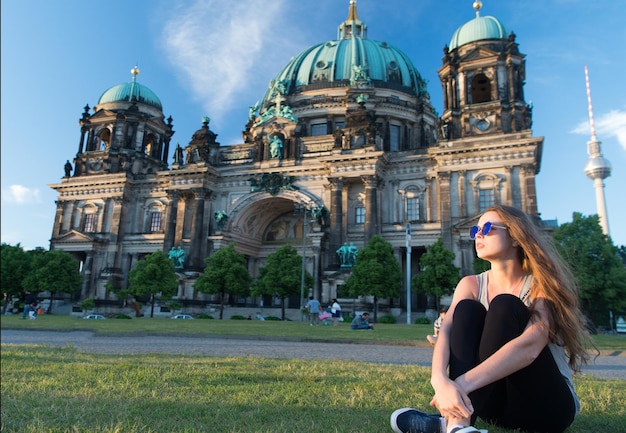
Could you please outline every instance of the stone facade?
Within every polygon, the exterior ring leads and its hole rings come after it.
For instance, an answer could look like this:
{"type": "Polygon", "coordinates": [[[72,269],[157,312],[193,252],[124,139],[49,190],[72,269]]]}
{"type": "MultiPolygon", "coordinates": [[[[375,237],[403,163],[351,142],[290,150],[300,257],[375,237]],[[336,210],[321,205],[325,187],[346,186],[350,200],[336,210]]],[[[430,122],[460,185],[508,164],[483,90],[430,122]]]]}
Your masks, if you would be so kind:
{"type": "MultiPolygon", "coordinates": [[[[127,98],[100,100],[91,113],[87,106],[82,116],[79,147],[74,159],[73,174],[50,186],[59,193],[50,249],[62,249],[80,258],[84,280],[81,296],[112,301],[105,284],[126,288],[130,271],[141,258],[154,251],[181,247],[186,255],[177,298],[190,307],[201,308],[212,300],[192,287],[208,256],[231,243],[248,258],[249,269],[254,278],[268,255],[288,242],[305,253],[305,267],[316,278],[311,293],[324,302],[341,295],[340,290],[350,271],[341,267],[336,251],[346,243],[362,248],[374,234],[392,243],[396,257],[406,273],[405,226],[410,222],[412,230],[411,274],[419,272],[419,256],[440,237],[456,255],[457,264],[465,274],[471,273],[474,250],[467,231],[485,207],[495,203],[512,205],[538,216],[534,176],[539,172],[543,138],[531,135],[532,108],[524,101],[525,62],[513,35],[505,39],[478,40],[451,50],[445,49],[440,75],[444,101],[444,113],[438,118],[420,82],[411,90],[400,82],[399,68],[391,61],[385,80],[372,79],[365,65],[353,65],[352,78],[331,80],[323,64],[316,63],[313,82],[301,85],[282,72],[269,88],[261,106],[251,108],[241,145],[221,146],[207,118],[187,146],[173,149],[173,160],[169,161],[172,119],[165,119],[159,104],[135,96],[133,86],[127,98]],[[308,208],[306,217],[294,213],[296,205],[308,208]]],[[[351,38],[364,30],[351,3],[350,18],[339,27],[342,38],[351,38]]],[[[424,298],[417,295],[410,301],[414,310],[426,307],[424,298]]],[[[246,305],[258,305],[258,299],[237,300],[246,305]]],[[[301,300],[290,299],[290,308],[297,308],[301,300]]],[[[405,308],[406,298],[395,302],[405,308]]]]}

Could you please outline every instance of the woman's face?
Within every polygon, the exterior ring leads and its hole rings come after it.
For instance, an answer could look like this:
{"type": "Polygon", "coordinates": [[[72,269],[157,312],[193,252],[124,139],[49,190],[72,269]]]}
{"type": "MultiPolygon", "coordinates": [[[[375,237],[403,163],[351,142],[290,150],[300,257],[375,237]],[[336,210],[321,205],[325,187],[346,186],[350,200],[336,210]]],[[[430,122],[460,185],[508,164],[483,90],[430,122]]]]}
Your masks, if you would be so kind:
{"type": "Polygon", "coordinates": [[[482,215],[477,224],[481,229],[477,234],[475,240],[475,245],[477,256],[484,260],[488,260],[500,257],[509,257],[510,254],[514,254],[514,249],[512,245],[512,240],[500,216],[495,211],[489,211],[482,215]],[[487,222],[492,223],[491,228],[487,235],[482,235],[482,229],[487,222]]]}

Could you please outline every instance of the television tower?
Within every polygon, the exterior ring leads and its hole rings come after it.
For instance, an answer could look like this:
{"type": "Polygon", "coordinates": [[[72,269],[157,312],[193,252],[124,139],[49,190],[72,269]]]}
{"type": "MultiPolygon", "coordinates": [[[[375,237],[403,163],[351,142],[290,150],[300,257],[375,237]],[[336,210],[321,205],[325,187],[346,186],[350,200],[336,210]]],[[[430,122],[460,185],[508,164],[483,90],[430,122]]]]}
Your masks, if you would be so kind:
{"type": "Polygon", "coordinates": [[[594,181],[594,186],[596,198],[597,212],[604,235],[609,236],[609,226],[604,191],[604,184],[603,180],[611,175],[612,168],[610,162],[603,157],[601,150],[601,142],[597,139],[596,134],[593,113],[589,80],[588,69],[585,65],[585,75],[588,104],[589,118],[591,133],[591,137],[587,144],[587,150],[589,155],[589,159],[585,165],[584,171],[587,176],[594,181]]]}

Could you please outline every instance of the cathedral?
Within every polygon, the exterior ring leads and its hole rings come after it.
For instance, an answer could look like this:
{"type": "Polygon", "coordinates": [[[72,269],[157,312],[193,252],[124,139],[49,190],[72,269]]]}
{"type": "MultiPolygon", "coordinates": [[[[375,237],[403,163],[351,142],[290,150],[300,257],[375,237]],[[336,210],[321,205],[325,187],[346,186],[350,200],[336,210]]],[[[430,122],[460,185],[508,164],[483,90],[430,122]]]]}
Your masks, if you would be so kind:
{"type": "MultiPolygon", "coordinates": [[[[76,153],[66,164],[65,177],[51,186],[58,194],[50,249],[67,251],[79,259],[83,280],[80,298],[93,297],[103,305],[120,304],[106,287],[127,288],[130,270],[145,256],[159,249],[177,260],[179,287],[176,299],[197,313],[212,302],[212,296],[194,291],[194,283],[204,268],[205,258],[232,243],[246,257],[250,274],[256,278],[268,255],[288,243],[303,253],[305,269],[315,278],[304,296],[314,295],[323,302],[342,297],[342,288],[352,269],[340,253],[363,248],[375,234],[389,242],[404,273],[417,274],[420,256],[441,237],[465,275],[471,272],[475,255],[468,231],[485,208],[496,203],[512,205],[538,217],[535,178],[540,169],[543,139],[532,135],[532,108],[524,98],[525,59],[515,38],[496,17],[480,15],[481,1],[474,2],[475,17],[459,26],[444,49],[439,75],[444,106],[440,116],[433,107],[423,78],[407,56],[390,43],[368,39],[366,23],[359,18],[355,0],[350,0],[347,19],[338,25],[337,38],[314,45],[293,57],[271,82],[260,102],[249,108],[248,119],[242,119],[242,143],[222,147],[207,117],[186,146],[172,146],[173,120],[164,116],[159,96],[138,81],[139,70],[133,67],[131,81],[106,89],[93,108],[85,105],[80,122],[80,137],[76,153]],[[407,226],[411,232],[410,251],[407,247],[407,226]]],[[[395,305],[417,311],[427,308],[423,294],[394,300],[395,305]]],[[[239,306],[274,305],[278,300],[249,298],[230,300],[239,306]]],[[[296,295],[289,299],[288,308],[299,308],[303,299],[296,295]]]]}

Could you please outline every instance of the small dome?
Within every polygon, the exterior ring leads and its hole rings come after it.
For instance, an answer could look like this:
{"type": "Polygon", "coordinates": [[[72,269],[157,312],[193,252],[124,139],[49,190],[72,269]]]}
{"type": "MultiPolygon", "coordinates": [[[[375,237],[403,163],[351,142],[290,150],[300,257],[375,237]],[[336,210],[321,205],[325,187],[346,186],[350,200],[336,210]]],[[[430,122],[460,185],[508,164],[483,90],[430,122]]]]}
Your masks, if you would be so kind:
{"type": "Polygon", "coordinates": [[[453,50],[468,43],[481,40],[498,39],[507,39],[508,33],[505,27],[497,18],[490,16],[481,17],[479,11],[482,3],[477,1],[474,5],[476,12],[476,18],[467,22],[459,27],[452,36],[448,49],[453,50]]]}
{"type": "Polygon", "coordinates": [[[125,83],[114,86],[105,91],[101,96],[97,105],[105,103],[125,101],[130,102],[135,98],[137,102],[153,106],[162,112],[162,105],[160,100],[156,94],[146,86],[142,85],[136,81],[136,77],[139,73],[139,69],[136,67],[131,70],[134,79],[129,83],[125,83]]]}

